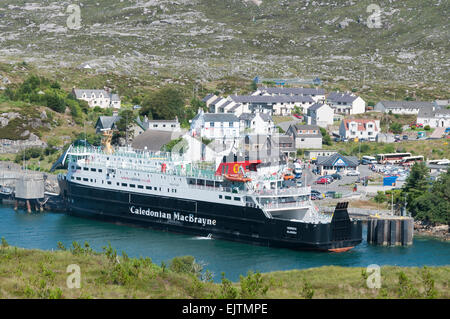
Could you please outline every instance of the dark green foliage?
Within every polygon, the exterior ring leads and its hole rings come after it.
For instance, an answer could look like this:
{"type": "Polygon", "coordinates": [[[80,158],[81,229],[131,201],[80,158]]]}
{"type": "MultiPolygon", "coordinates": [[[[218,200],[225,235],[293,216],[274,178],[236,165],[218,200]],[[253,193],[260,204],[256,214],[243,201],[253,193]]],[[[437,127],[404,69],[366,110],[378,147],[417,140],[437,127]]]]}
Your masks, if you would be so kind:
{"type": "Polygon", "coordinates": [[[174,146],[178,144],[179,142],[183,141],[183,138],[181,137],[176,139],[175,139],[171,141],[165,145],[162,146],[162,151],[171,152],[174,146]]]}
{"type": "Polygon", "coordinates": [[[432,130],[431,129],[429,125],[425,125],[424,130],[428,131],[432,130]]]}
{"type": "Polygon", "coordinates": [[[220,293],[218,297],[218,298],[225,299],[236,299],[239,297],[239,293],[237,288],[233,287],[233,285],[231,281],[225,278],[225,275],[222,271],[221,278],[220,293]]]}
{"type": "Polygon", "coordinates": [[[430,186],[427,178],[428,176],[428,171],[424,172],[423,167],[414,169],[414,176],[412,171],[403,190],[407,195],[408,201],[408,209],[416,219],[437,223],[450,224],[450,171],[441,174],[430,186]]]}
{"type": "Polygon", "coordinates": [[[321,133],[323,138],[323,144],[326,145],[330,145],[332,144],[330,135],[328,133],[325,128],[320,128],[321,133]]]}
{"type": "Polygon", "coordinates": [[[314,295],[314,289],[313,289],[311,284],[305,279],[307,278],[303,278],[302,290],[301,288],[300,294],[303,298],[308,299],[312,299],[314,295]]]}
{"type": "Polygon", "coordinates": [[[390,131],[394,133],[395,134],[401,134],[403,132],[402,125],[399,123],[398,123],[395,122],[390,125],[390,131]]]}
{"type": "Polygon", "coordinates": [[[437,291],[435,288],[435,282],[431,275],[430,271],[429,270],[425,265],[422,270],[421,275],[422,282],[424,286],[424,297],[427,298],[432,299],[437,297],[437,291]]]}
{"type": "Polygon", "coordinates": [[[140,112],[141,115],[146,115],[150,118],[156,119],[173,120],[176,116],[181,121],[185,119],[184,98],[181,92],[173,88],[166,87],[151,93],[146,97],[144,99],[142,103],[142,108],[140,112]]]}
{"type": "Polygon", "coordinates": [[[36,158],[40,158],[43,154],[43,149],[38,147],[30,147],[32,148],[28,148],[22,151],[17,154],[14,160],[15,163],[20,163],[24,160],[28,160],[36,158]]]}
{"type": "Polygon", "coordinates": [[[398,294],[400,298],[416,298],[420,295],[418,290],[417,289],[403,271],[400,271],[398,275],[399,282],[398,285],[398,294]]]}
{"type": "Polygon", "coordinates": [[[262,275],[258,272],[254,273],[249,271],[246,277],[240,275],[240,282],[241,288],[240,297],[245,299],[256,298],[260,298],[265,296],[269,287],[263,283],[262,275]]]}

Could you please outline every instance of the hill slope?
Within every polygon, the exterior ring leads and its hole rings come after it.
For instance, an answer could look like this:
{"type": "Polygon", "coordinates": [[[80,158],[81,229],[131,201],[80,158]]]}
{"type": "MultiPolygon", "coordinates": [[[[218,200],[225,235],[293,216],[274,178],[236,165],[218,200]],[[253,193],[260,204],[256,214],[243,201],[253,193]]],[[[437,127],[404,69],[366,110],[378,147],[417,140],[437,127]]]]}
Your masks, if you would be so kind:
{"type": "Polygon", "coordinates": [[[448,18],[450,5],[448,1],[430,0],[378,1],[381,11],[381,28],[368,28],[367,21],[372,13],[366,11],[372,0],[351,1],[263,0],[260,6],[249,0],[128,0],[124,1],[84,0],[81,9],[81,29],[71,30],[66,23],[70,13],[65,12],[70,2],[42,1],[36,4],[27,1],[5,0],[0,3],[0,56],[3,61],[16,61],[23,60],[52,69],[77,66],[85,62],[98,71],[115,71],[127,74],[151,74],[173,78],[188,77],[203,80],[215,80],[231,74],[251,78],[257,75],[270,76],[318,76],[335,80],[340,77],[361,83],[365,71],[365,81],[404,81],[445,82],[449,80],[450,43],[448,18]]]}

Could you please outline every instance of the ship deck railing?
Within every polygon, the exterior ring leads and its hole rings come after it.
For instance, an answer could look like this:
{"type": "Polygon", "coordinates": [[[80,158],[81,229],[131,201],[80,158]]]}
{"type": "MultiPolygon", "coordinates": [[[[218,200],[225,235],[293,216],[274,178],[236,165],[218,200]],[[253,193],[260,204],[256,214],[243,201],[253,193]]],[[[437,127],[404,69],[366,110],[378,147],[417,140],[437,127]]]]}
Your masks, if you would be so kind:
{"type": "Polygon", "coordinates": [[[289,209],[294,209],[309,208],[312,204],[308,201],[295,201],[293,202],[282,202],[270,203],[262,204],[261,206],[267,210],[270,211],[282,210],[289,209]]]}
{"type": "Polygon", "coordinates": [[[261,197],[282,196],[290,195],[295,196],[305,196],[310,195],[311,191],[311,187],[300,187],[302,188],[295,187],[292,187],[288,188],[270,189],[256,190],[253,192],[256,196],[261,197]]]}

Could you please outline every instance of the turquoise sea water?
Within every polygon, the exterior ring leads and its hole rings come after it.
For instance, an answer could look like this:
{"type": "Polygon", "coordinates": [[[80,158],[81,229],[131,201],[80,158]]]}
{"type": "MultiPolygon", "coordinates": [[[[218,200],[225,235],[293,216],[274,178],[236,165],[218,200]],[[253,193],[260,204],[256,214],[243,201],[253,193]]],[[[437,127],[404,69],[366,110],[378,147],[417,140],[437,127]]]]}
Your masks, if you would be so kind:
{"type": "Polygon", "coordinates": [[[282,270],[301,269],[328,265],[366,267],[371,264],[406,266],[425,266],[450,265],[450,243],[423,237],[415,237],[413,247],[384,247],[368,245],[365,240],[365,229],[363,234],[364,242],[347,253],[338,253],[313,252],[263,247],[231,242],[163,232],[146,228],[139,228],[74,217],[59,213],[48,212],[27,214],[23,211],[15,212],[12,207],[0,206],[0,237],[4,237],[10,245],[26,248],[34,248],[48,250],[57,249],[57,242],[61,241],[68,248],[74,240],[82,244],[86,241],[97,251],[102,251],[102,247],[110,243],[121,254],[123,250],[131,257],[150,257],[154,263],[168,262],[172,258],[178,256],[191,255],[213,273],[216,281],[220,280],[221,272],[225,272],[227,278],[234,281],[238,280],[240,275],[245,274],[250,270],[264,272],[282,270]]]}

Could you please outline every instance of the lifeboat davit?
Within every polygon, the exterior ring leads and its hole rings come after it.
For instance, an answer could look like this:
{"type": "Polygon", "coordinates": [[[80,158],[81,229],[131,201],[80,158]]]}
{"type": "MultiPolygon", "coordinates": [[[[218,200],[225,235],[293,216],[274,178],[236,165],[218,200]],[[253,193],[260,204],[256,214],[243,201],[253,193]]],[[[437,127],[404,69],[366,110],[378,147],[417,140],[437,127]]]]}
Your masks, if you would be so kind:
{"type": "Polygon", "coordinates": [[[223,175],[227,180],[235,182],[243,182],[243,183],[251,181],[253,179],[244,176],[242,175],[233,175],[225,174],[223,175]]]}

